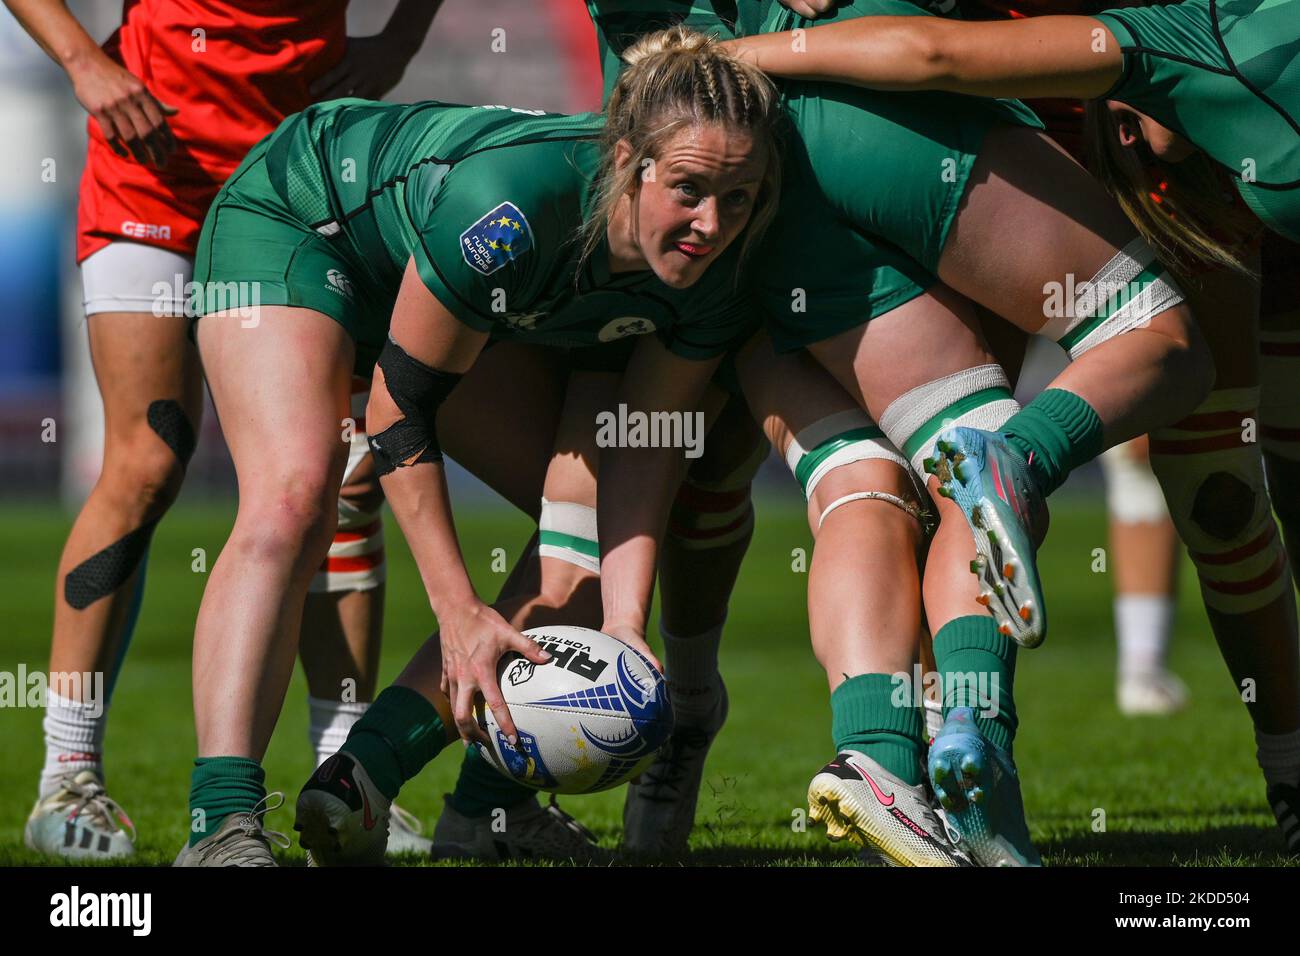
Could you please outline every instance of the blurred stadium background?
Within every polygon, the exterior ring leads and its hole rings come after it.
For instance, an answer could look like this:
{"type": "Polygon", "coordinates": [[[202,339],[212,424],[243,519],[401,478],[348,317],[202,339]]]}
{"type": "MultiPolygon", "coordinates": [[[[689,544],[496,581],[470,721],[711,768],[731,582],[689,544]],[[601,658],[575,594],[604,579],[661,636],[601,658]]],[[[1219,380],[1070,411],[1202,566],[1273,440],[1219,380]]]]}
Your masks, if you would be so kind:
{"type": "MultiPolygon", "coordinates": [[[[1106,546],[1099,474],[1092,466],[1077,473],[1054,503],[1053,533],[1042,559],[1053,607],[1053,639],[1045,649],[1024,657],[1017,681],[1024,731],[1017,745],[1031,824],[1048,863],[1276,863],[1279,842],[1263,797],[1248,720],[1214,648],[1189,568],[1185,566],[1172,663],[1192,687],[1192,710],[1174,720],[1130,722],[1118,717],[1113,702],[1114,646],[1107,575],[1088,573],[1095,548],[1106,546]]],[[[0,334],[0,671],[43,669],[48,658],[53,573],[71,518],[97,475],[102,412],[89,365],[73,241],[76,195],[84,155],[86,118],[59,71],[0,7],[0,334]],[[41,440],[50,418],[58,440],[41,440]]],[[[734,701],[731,721],[709,761],[696,845],[710,862],[787,862],[850,858],[795,825],[807,780],[828,754],[829,715],[823,678],[808,648],[803,574],[791,573],[792,549],[811,546],[797,489],[779,461],[770,459],[757,488],[759,527],[733,606],[722,658],[734,701]]],[[[235,482],[211,408],[179,504],[159,530],[141,625],[117,695],[107,754],[115,795],[137,817],[146,861],[165,862],[180,843],[187,769],[193,751],[188,646],[204,577],[190,573],[190,549],[202,545],[213,562],[232,520],[235,482]]],[[[448,0],[392,100],[428,99],[574,111],[596,107],[599,89],[592,29],[579,0],[448,0]],[[492,53],[493,29],[505,28],[505,52],[492,53]]],[[[0,715],[0,862],[36,862],[19,847],[41,760],[40,711],[29,707],[0,715]]],[[[452,487],[466,552],[482,594],[493,594],[502,578],[487,572],[490,548],[505,545],[513,557],[530,533],[525,521],[464,473],[455,473],[452,487]]],[[[389,608],[381,686],[393,678],[432,622],[408,552],[391,526],[389,608]]],[[[300,676],[291,692],[267,762],[270,786],[293,790],[309,770],[300,676]]],[[[431,823],[458,761],[443,758],[403,795],[403,803],[431,823]]],[[[583,799],[571,807],[607,842],[617,842],[621,792],[583,799]]],[[[105,38],[120,21],[120,2],[74,0],[69,5],[96,38],[105,38]]],[[[1063,363],[1051,345],[1032,350],[1020,392],[1034,393],[1063,363]]],[[[349,34],[377,33],[395,0],[352,3],[349,34]]],[[[283,813],[270,825],[288,827],[283,813]]]]}

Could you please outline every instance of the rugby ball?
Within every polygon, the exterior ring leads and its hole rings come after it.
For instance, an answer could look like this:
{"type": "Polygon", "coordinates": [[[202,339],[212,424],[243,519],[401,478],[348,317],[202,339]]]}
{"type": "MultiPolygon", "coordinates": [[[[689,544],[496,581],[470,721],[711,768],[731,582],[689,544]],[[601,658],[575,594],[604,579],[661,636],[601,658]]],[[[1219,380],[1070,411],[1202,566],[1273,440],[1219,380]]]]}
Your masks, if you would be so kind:
{"type": "Polygon", "coordinates": [[[511,746],[489,709],[482,706],[478,718],[492,745],[477,744],[483,754],[501,773],[529,787],[559,793],[589,793],[617,787],[647,768],[672,731],[672,713],[664,678],[643,655],[619,640],[595,630],[570,626],[546,626],[522,632],[552,655],[548,662],[538,665],[517,654],[505,655],[498,668],[499,685],[518,732],[517,745],[511,746]]]}

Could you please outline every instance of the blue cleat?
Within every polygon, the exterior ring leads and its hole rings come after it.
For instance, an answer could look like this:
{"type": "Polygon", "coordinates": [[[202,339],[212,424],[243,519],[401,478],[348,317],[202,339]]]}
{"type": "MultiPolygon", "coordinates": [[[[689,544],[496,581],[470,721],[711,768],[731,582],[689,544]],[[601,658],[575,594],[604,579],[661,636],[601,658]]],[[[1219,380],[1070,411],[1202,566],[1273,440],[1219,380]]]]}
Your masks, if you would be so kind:
{"type": "Polygon", "coordinates": [[[1035,561],[1036,548],[1046,528],[1046,506],[1026,463],[1000,433],[955,426],[942,432],[933,455],[924,461],[925,471],[939,479],[939,493],[959,505],[972,532],[977,553],[969,568],[981,581],[977,602],[992,614],[1000,632],[1028,649],[1038,646],[1046,637],[1047,623],[1043,593],[1035,561]]]}
{"type": "Polygon", "coordinates": [[[945,810],[950,829],[955,830],[958,844],[979,866],[1041,866],[1041,860],[1031,841],[1026,824],[1017,771],[1010,755],[986,739],[978,730],[972,708],[960,707],[951,711],[942,730],[929,749],[927,767],[935,797],[945,810]]]}

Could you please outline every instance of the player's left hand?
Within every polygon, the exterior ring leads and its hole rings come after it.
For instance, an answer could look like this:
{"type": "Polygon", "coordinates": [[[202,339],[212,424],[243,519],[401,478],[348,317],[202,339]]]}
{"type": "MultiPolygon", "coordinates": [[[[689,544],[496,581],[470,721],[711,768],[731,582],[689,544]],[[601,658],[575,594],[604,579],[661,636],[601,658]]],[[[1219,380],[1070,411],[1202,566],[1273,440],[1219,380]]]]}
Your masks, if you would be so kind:
{"type": "Polygon", "coordinates": [[[336,66],[316,80],[310,88],[311,95],[318,101],[347,97],[379,99],[397,85],[415,51],[410,49],[408,44],[382,33],[367,37],[348,37],[344,56],[336,66]]]}
{"type": "Polygon", "coordinates": [[[607,623],[599,629],[604,633],[617,639],[627,644],[647,658],[662,674],[663,666],[645,640],[642,630],[630,625],[607,623]]]}

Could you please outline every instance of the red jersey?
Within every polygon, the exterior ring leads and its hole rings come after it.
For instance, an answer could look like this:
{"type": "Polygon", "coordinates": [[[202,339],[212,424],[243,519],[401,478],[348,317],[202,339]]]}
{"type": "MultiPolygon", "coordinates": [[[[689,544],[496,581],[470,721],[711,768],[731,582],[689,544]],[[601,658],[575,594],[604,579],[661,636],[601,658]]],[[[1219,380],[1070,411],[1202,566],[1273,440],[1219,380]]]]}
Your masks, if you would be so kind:
{"type": "Polygon", "coordinates": [[[165,169],[156,170],[113,152],[95,120],[89,120],[90,145],[80,198],[77,259],[82,260],[113,240],[130,239],[192,256],[206,210],[220,187],[254,144],[275,128],[284,117],[311,105],[310,84],[340,61],[346,44],[346,0],[124,0],[122,25],[104,45],[105,53],[137,77],[157,99],[179,111],[167,120],[179,144],[165,169]]]}

